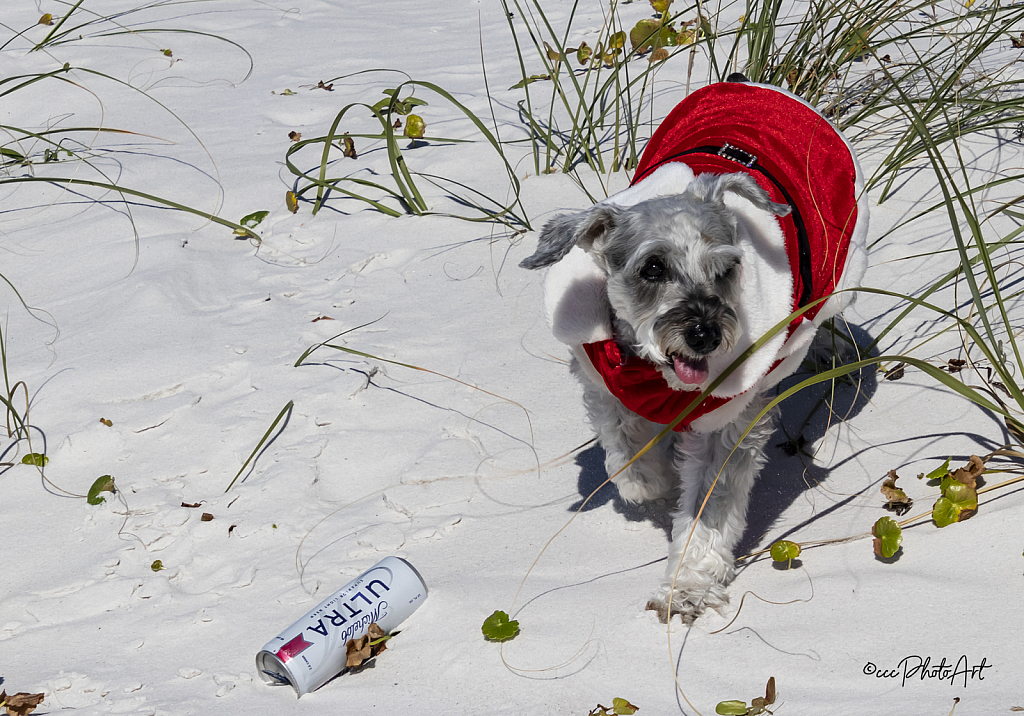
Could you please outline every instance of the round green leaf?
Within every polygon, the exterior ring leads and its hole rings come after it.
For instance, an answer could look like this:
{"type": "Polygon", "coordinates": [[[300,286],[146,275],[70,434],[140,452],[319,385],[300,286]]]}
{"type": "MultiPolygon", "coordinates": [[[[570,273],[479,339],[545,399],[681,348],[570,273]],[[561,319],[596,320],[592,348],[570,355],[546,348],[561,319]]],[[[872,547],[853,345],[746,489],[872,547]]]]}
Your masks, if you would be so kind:
{"type": "Polygon", "coordinates": [[[798,557],[801,553],[801,549],[799,545],[791,541],[785,540],[779,540],[772,545],[770,552],[772,559],[777,562],[787,562],[798,557]]]}
{"type": "Polygon", "coordinates": [[[967,485],[957,482],[945,489],[944,494],[959,510],[967,510],[972,511],[977,509],[978,501],[976,490],[967,485]]]}
{"type": "Polygon", "coordinates": [[[876,538],[873,543],[875,554],[884,558],[890,558],[899,550],[902,540],[902,531],[899,525],[891,517],[883,517],[878,519],[872,529],[872,533],[876,538]]]}
{"type": "Polygon", "coordinates": [[[660,21],[651,19],[641,19],[632,29],[629,34],[630,43],[634,49],[644,51],[657,43],[661,26],[660,21]]]}
{"type": "Polygon", "coordinates": [[[151,565],[152,571],[157,572],[166,568],[163,565],[161,560],[155,560],[151,565]]]}
{"type": "Polygon", "coordinates": [[[514,638],[519,632],[519,628],[518,621],[513,621],[509,619],[509,615],[502,611],[496,611],[483,622],[482,631],[486,639],[493,641],[505,641],[514,638]]]}
{"type": "Polygon", "coordinates": [[[948,497],[943,496],[939,498],[933,506],[932,517],[937,526],[941,528],[957,522],[959,517],[959,510],[948,497]]]}

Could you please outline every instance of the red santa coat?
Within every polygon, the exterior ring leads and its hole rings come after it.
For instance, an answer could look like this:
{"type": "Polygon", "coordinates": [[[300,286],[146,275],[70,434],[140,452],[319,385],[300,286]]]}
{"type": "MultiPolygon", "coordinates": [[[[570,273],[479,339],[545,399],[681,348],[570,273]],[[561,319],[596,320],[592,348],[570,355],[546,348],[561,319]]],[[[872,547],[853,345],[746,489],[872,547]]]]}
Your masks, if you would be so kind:
{"type": "MultiPolygon", "coordinates": [[[[861,171],[849,144],[836,129],[809,104],[780,88],[752,83],[728,82],[711,85],[691,94],[667,116],[646,147],[630,188],[605,201],[627,206],[654,196],[681,192],[694,174],[748,172],[776,202],[788,204],[794,209],[788,216],[756,215],[745,205],[747,234],[754,234],[742,265],[750,299],[740,303],[756,313],[753,303],[769,299],[773,309],[746,322],[748,334],[731,354],[718,360],[718,370],[712,369],[709,382],[737,355],[779,320],[841,288],[858,285],[866,267],[867,208],[861,171]]],[[[622,359],[610,332],[610,322],[597,326],[602,311],[607,312],[607,297],[602,304],[594,270],[578,255],[549,274],[545,295],[555,334],[574,347],[585,373],[605,386],[631,410],[655,423],[668,424],[696,398],[696,392],[671,390],[655,365],[641,358],[622,359]],[[594,316],[594,325],[581,332],[577,319],[566,320],[565,313],[580,307],[581,302],[590,304],[582,313],[594,316]],[[570,292],[585,284],[587,289],[564,302],[566,281],[570,292]],[[552,294],[552,273],[559,277],[552,294]]],[[[836,295],[806,310],[790,324],[786,332],[767,344],[688,414],[675,430],[714,430],[733,420],[756,392],[772,386],[797,369],[819,324],[849,304],[851,293],[836,295]]]]}

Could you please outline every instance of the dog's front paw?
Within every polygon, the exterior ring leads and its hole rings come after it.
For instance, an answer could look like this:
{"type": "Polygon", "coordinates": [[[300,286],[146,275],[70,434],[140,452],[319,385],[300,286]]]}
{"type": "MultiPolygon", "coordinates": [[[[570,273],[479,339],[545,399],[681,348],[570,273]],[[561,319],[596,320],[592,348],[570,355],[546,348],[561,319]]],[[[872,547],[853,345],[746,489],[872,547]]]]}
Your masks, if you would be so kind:
{"type": "Polygon", "coordinates": [[[646,610],[655,611],[662,623],[667,623],[672,615],[679,614],[684,624],[691,624],[708,608],[717,610],[729,604],[729,597],[725,586],[717,583],[694,590],[684,590],[678,582],[675,587],[670,584],[662,584],[647,603],[646,610]]]}
{"type": "Polygon", "coordinates": [[[637,503],[663,498],[669,495],[671,484],[660,475],[645,474],[631,467],[612,480],[624,502],[637,503]]]}
{"type": "Polygon", "coordinates": [[[621,477],[613,480],[621,498],[628,503],[640,503],[660,496],[648,488],[647,484],[641,481],[621,477]]]}

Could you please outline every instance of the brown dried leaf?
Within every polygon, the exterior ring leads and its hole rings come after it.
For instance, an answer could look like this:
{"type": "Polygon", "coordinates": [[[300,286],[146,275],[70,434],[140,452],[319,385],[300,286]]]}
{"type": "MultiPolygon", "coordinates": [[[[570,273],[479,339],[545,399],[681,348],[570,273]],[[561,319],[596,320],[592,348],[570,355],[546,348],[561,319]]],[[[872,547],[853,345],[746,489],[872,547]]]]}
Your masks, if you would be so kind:
{"type": "Polygon", "coordinates": [[[667,60],[670,55],[669,51],[664,47],[657,47],[652,54],[649,60],[652,63],[667,60]]]}
{"type": "Polygon", "coordinates": [[[1021,33],[1020,38],[1011,38],[1011,43],[1014,48],[1024,48],[1024,33],[1021,33]]]}
{"type": "Polygon", "coordinates": [[[371,623],[366,634],[356,640],[348,640],[346,648],[346,667],[358,667],[366,661],[376,656],[386,649],[386,640],[387,634],[375,623],[371,623]]]}
{"type": "Polygon", "coordinates": [[[968,469],[971,475],[976,478],[982,475],[985,470],[985,463],[978,455],[972,455],[969,460],[969,464],[964,469],[968,469]]]}
{"type": "Polygon", "coordinates": [[[372,649],[369,642],[371,641],[369,635],[365,635],[356,640],[349,640],[346,649],[346,667],[353,667],[359,666],[372,656],[372,649]]]}
{"type": "Polygon", "coordinates": [[[0,694],[0,700],[7,709],[7,713],[13,716],[25,716],[35,709],[44,699],[44,693],[31,694],[26,692],[21,692],[8,696],[5,691],[0,694]]]}
{"type": "Polygon", "coordinates": [[[967,364],[966,360],[958,359],[950,359],[947,363],[946,367],[949,373],[959,373],[967,364]]]}
{"type": "Polygon", "coordinates": [[[206,522],[211,521],[215,518],[214,517],[211,513],[205,512],[204,512],[201,517],[201,521],[206,522]]]}
{"type": "Polygon", "coordinates": [[[332,321],[336,319],[334,319],[328,316],[324,315],[313,319],[312,322],[316,322],[326,320],[330,320],[332,321]]]}
{"type": "Polygon", "coordinates": [[[294,142],[300,141],[302,136],[300,132],[295,131],[291,131],[288,135],[289,139],[294,142]]]}
{"type": "Polygon", "coordinates": [[[357,155],[353,139],[346,134],[343,138],[344,150],[343,155],[349,158],[356,159],[357,155]]]}
{"type": "Polygon", "coordinates": [[[319,81],[316,88],[325,90],[329,91],[333,91],[333,83],[327,84],[326,85],[323,81],[319,81]]]}
{"type": "Polygon", "coordinates": [[[896,481],[899,477],[895,470],[890,470],[880,489],[887,501],[886,508],[894,512],[898,515],[903,515],[911,508],[913,501],[904,491],[896,486],[896,481]]]}
{"type": "Polygon", "coordinates": [[[228,531],[228,535],[230,538],[230,536],[233,531],[237,526],[237,524],[233,524],[229,526],[228,531]]]}
{"type": "Polygon", "coordinates": [[[977,478],[984,472],[985,468],[984,463],[980,457],[976,455],[972,455],[967,465],[949,473],[951,478],[973,489],[977,489],[977,478]]]}
{"type": "Polygon", "coordinates": [[[904,362],[900,362],[891,369],[887,370],[884,376],[885,380],[895,381],[904,377],[906,364],[904,362]]]}
{"type": "Polygon", "coordinates": [[[181,505],[182,507],[191,508],[196,508],[200,507],[202,503],[201,502],[191,503],[182,502],[181,505]]]}
{"type": "Polygon", "coordinates": [[[393,125],[393,129],[398,129],[402,127],[402,123],[400,119],[396,119],[394,124],[393,125]]]}
{"type": "Polygon", "coordinates": [[[111,420],[104,418],[100,418],[100,422],[106,426],[111,428],[113,424],[111,420]]]}

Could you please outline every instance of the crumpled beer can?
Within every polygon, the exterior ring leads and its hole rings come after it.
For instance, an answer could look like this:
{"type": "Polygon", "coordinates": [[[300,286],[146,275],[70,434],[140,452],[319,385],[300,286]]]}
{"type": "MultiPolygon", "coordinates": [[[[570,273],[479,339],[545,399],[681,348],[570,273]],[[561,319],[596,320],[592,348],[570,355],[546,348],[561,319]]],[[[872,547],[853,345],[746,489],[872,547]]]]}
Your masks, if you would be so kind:
{"type": "Polygon", "coordinates": [[[346,664],[346,646],[349,640],[357,639],[367,632],[370,624],[375,623],[385,632],[391,632],[419,607],[427,597],[427,588],[420,575],[410,563],[390,555],[333,594],[265,645],[256,656],[256,668],[264,682],[274,685],[291,685],[299,697],[318,688],[343,670],[346,664]]]}

